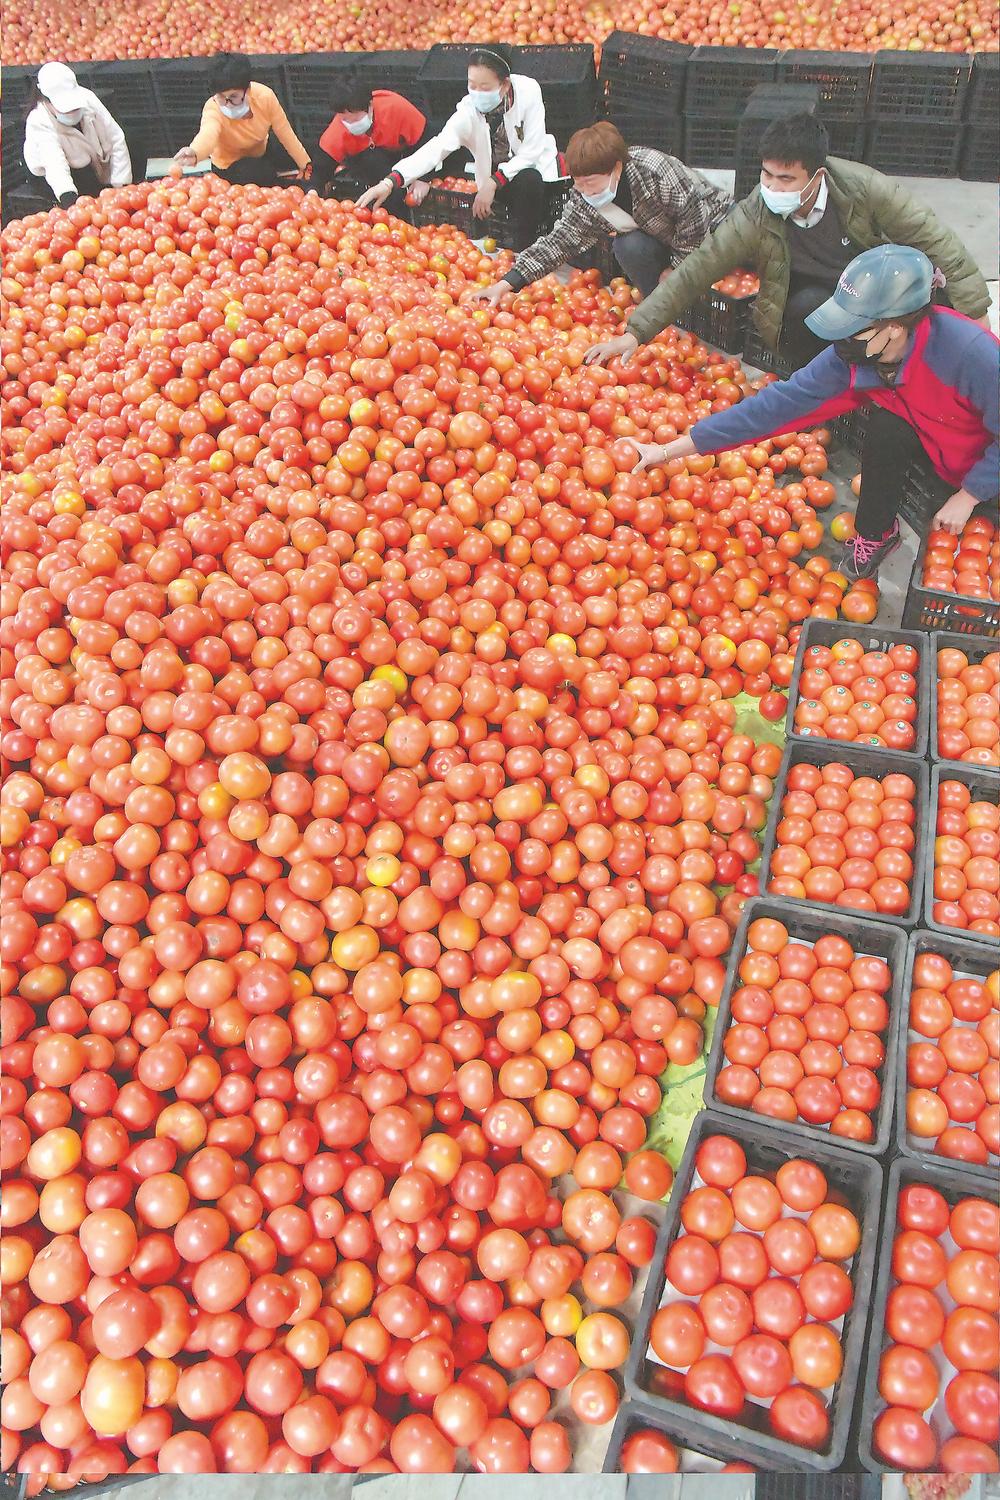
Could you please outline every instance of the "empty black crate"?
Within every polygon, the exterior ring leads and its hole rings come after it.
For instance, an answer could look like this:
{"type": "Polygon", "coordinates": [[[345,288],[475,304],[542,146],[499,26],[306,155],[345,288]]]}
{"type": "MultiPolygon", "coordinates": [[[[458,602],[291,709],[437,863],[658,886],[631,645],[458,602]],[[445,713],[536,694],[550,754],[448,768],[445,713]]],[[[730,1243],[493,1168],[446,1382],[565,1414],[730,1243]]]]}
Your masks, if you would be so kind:
{"type": "Polygon", "coordinates": [[[886,174],[944,177],[956,176],[964,129],[962,123],[947,124],[933,117],[923,119],[901,118],[878,119],[869,126],[866,159],[868,165],[886,174]]]}
{"type": "Polygon", "coordinates": [[[740,116],[754,89],[760,84],[772,82],[776,75],[778,50],[773,48],[760,49],[703,45],[695,48],[688,61],[685,107],[686,115],[706,115],[734,119],[740,116]]]}
{"type": "Polygon", "coordinates": [[[622,108],[609,115],[629,146],[646,146],[679,158],[684,153],[684,121],[682,115],[659,115],[651,111],[622,108]]]}
{"type": "Polygon", "coordinates": [[[960,157],[959,175],[963,180],[995,182],[997,177],[998,149],[998,128],[995,122],[989,125],[967,124],[960,157]]]}
{"type": "Polygon", "coordinates": [[[777,63],[777,79],[779,83],[805,83],[817,85],[820,94],[819,115],[824,121],[862,119],[866,112],[873,62],[872,54],[829,51],[796,50],[785,51],[777,63]]]}
{"type": "Polygon", "coordinates": [[[736,154],[739,119],[691,115],[685,115],[684,130],[684,160],[689,166],[732,168],[736,154]]]}
{"type": "Polygon", "coordinates": [[[37,69],[23,66],[3,66],[2,97],[5,128],[8,114],[22,114],[27,103],[31,88],[37,73],[37,69]]]}
{"type": "Polygon", "coordinates": [[[966,101],[965,118],[973,126],[992,125],[994,130],[994,148],[996,144],[996,129],[1000,116],[1000,54],[994,52],[980,52],[973,59],[970,84],[966,101]]]}
{"type": "Polygon", "coordinates": [[[833,156],[862,162],[865,157],[867,127],[865,119],[862,117],[855,120],[841,120],[825,119],[823,122],[827,130],[829,141],[829,154],[833,156]]]}
{"type": "Polygon", "coordinates": [[[358,57],[350,54],[323,53],[310,56],[285,57],[283,67],[282,102],[287,112],[294,116],[326,112],[327,124],[337,108],[337,86],[354,71],[360,71],[358,57]]]}
{"type": "Polygon", "coordinates": [[[759,178],[761,162],[761,142],[768,127],[777,119],[792,115],[805,114],[816,116],[818,112],[819,96],[818,89],[812,85],[799,85],[765,84],[753,89],[739,124],[737,140],[736,183],[737,198],[744,196],[754,184],[751,178],[759,178]]]}
{"type": "Polygon", "coordinates": [[[182,60],[166,59],[158,63],[155,73],[155,87],[160,111],[166,123],[187,125],[193,120],[196,126],[206,102],[212,93],[209,66],[203,59],[182,60]]]}
{"type": "Polygon", "coordinates": [[[114,61],[94,64],[93,82],[90,86],[106,100],[109,110],[120,121],[148,122],[156,110],[157,93],[154,78],[155,69],[150,65],[135,61],[119,63],[114,61]]]}
{"type": "Polygon", "coordinates": [[[869,113],[878,122],[897,119],[932,121],[956,121],[961,118],[970,79],[971,61],[969,57],[943,53],[916,53],[904,51],[878,51],[875,57],[869,101],[869,113]]]}
{"type": "Polygon", "coordinates": [[[428,113],[432,116],[446,118],[452,114],[460,98],[468,92],[467,74],[470,56],[478,50],[490,50],[488,41],[479,47],[468,43],[439,43],[432,46],[426,55],[418,76],[419,83],[428,113]]]}
{"type": "MultiPolygon", "coordinates": [[[[683,108],[687,64],[693,49],[690,45],[617,31],[607,38],[602,46],[599,80],[599,90],[607,117],[622,128],[619,117],[678,115],[683,108]]],[[[632,136],[625,135],[630,144],[635,143],[632,136]]]]}
{"type": "Polygon", "coordinates": [[[516,49],[513,61],[514,71],[535,79],[542,89],[547,129],[555,138],[560,149],[564,149],[571,135],[577,130],[593,123],[597,110],[597,81],[593,49],[588,43],[556,46],[523,46],[516,49]]]}

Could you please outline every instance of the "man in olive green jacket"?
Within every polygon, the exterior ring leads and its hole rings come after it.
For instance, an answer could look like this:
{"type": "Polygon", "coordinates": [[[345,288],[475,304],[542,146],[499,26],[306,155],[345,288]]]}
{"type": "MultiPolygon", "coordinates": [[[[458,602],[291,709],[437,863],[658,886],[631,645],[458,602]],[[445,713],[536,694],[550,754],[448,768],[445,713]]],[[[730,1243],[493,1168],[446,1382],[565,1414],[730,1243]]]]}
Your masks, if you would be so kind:
{"type": "Polygon", "coordinates": [[[739,266],[757,270],[761,285],[753,306],[753,320],[762,339],[798,369],[821,349],[804,321],[832,292],[843,269],[859,252],[889,243],[909,245],[925,253],[945,279],[947,297],[954,309],[988,327],[989,292],[982,274],[956,235],[926,206],[891,179],[862,164],[827,156],[828,137],[824,125],[809,114],[774,120],[763,136],[761,182],[692,253],[630,314],[626,333],[591,347],[586,358],[590,364],[617,357],[624,362],[671,323],[683,322],[684,311],[716,282],[739,266]]]}

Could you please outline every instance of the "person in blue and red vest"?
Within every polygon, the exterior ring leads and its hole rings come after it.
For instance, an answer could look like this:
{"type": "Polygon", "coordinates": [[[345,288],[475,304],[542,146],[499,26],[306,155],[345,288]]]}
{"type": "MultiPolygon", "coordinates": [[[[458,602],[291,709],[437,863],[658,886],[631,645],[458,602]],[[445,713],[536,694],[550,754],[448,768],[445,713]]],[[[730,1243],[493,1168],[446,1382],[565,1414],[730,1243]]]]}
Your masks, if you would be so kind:
{"type": "Polygon", "coordinates": [[[939,502],[934,524],[959,533],[977,506],[985,505],[995,518],[1000,487],[1000,421],[1000,339],[970,318],[932,303],[936,272],[927,256],[911,246],[885,245],[863,252],[847,265],[832,296],[805,319],[810,330],[831,345],[788,379],[768,386],[749,399],[694,423],[688,434],[665,445],[640,444],[636,471],[696,454],[712,454],[785,433],[815,426],[862,406],[871,408],[861,454],[861,490],[855,520],[856,535],[846,543],[839,568],[849,579],[876,578],[880,567],[900,542],[898,514],[908,473],[915,461],[924,467],[939,502]]]}

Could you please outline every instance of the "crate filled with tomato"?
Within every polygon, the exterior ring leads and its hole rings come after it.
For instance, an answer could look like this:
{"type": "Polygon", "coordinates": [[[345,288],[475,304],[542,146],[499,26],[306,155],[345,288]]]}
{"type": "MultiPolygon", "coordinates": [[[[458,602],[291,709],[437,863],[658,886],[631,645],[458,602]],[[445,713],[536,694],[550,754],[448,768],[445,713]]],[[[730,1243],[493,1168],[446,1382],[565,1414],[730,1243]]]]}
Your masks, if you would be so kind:
{"type": "Polygon", "coordinates": [[[809,620],[804,623],[797,647],[795,671],[789,690],[787,733],[792,739],[814,739],[861,744],[921,759],[927,752],[931,694],[929,653],[926,638],[916,632],[890,631],[874,626],[846,626],[840,622],[809,620]]]}
{"type": "Polygon", "coordinates": [[[879,1223],[883,1171],[876,1160],[816,1138],[804,1150],[768,1123],[745,1120],[734,1128],[730,1117],[707,1110],[697,1118],[677,1175],[658,1241],[626,1371],[628,1396],[662,1412],[695,1438],[738,1435],[747,1460],[785,1461],[815,1470],[835,1470],[845,1458],[857,1386],[879,1223]]]}
{"type": "Polygon", "coordinates": [[[933,707],[931,717],[931,757],[935,760],[958,761],[991,769],[1000,769],[1000,645],[996,640],[936,632],[932,640],[936,668],[933,675],[933,707]]]}
{"type": "Polygon", "coordinates": [[[960,1162],[965,1170],[982,1173],[995,1188],[1000,1173],[1000,957],[995,947],[919,930],[910,937],[899,1019],[900,1042],[897,1073],[896,1134],[899,1149],[925,1159],[931,1154],[960,1162]]]}
{"type": "Polygon", "coordinates": [[[1000,939],[1000,773],[958,763],[938,762],[932,769],[930,801],[934,837],[926,865],[925,924],[934,931],[946,933],[964,932],[972,938],[1000,939]]]}
{"type": "Polygon", "coordinates": [[[735,1120],[747,1112],[780,1123],[784,1137],[801,1140],[803,1151],[813,1139],[829,1137],[869,1154],[882,1155],[890,1141],[897,1041],[896,1016],[905,964],[906,938],[900,929],[844,914],[803,912],[791,918],[786,904],[763,897],[748,902],[731,951],[726,986],[718,1011],[705,1082],[705,1103],[735,1120]]]}
{"type": "Polygon", "coordinates": [[[785,749],[778,788],[771,805],[760,869],[761,892],[818,911],[832,906],[910,927],[920,913],[926,844],[929,838],[922,810],[928,805],[930,777],[926,764],[913,758],[899,758],[885,749],[793,739],[785,749]]]}
{"type": "MultiPolygon", "coordinates": [[[[748,1462],[738,1433],[707,1438],[703,1433],[694,1439],[681,1418],[667,1418],[654,1407],[635,1401],[622,1403],[612,1431],[604,1464],[604,1473],[636,1475],[679,1474],[750,1474],[772,1466],[757,1454],[752,1465],[748,1462]]],[[[795,1467],[785,1456],[780,1462],[783,1469],[795,1467]]]]}
{"type": "Polygon", "coordinates": [[[994,1188],[985,1189],[981,1179],[955,1163],[896,1158],[889,1175],[884,1234],[872,1304],[872,1317],[858,1440],[862,1461],[873,1471],[996,1473],[1000,1415],[1000,1387],[997,1377],[1000,1360],[1000,1213],[994,1188]]]}
{"type": "Polygon", "coordinates": [[[995,638],[1000,636],[1000,535],[995,516],[977,514],[972,516],[959,536],[940,528],[931,528],[919,546],[907,593],[903,622],[905,627],[947,631],[995,638]]]}

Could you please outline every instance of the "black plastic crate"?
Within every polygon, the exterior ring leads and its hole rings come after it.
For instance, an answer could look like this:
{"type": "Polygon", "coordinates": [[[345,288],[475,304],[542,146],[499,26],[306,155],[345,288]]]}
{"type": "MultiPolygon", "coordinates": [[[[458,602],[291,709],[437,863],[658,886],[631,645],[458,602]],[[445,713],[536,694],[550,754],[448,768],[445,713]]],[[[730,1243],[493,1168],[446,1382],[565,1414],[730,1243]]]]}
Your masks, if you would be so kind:
{"type": "MultiPolygon", "coordinates": [[[[971,126],[992,126],[995,148],[997,124],[1000,120],[1000,52],[978,52],[973,59],[970,84],[966,102],[965,117],[971,126]]],[[[7,72],[5,69],[5,85],[7,72]]]]}
{"type": "Polygon", "coordinates": [[[829,425],[836,436],[848,450],[860,457],[870,417],[871,408],[865,405],[833,419],[829,425]]]}
{"type": "Polygon", "coordinates": [[[739,160],[742,164],[749,157],[755,161],[759,172],[761,159],[760,142],[770,123],[790,115],[807,114],[818,117],[820,97],[818,87],[812,84],[771,82],[757,86],[751,94],[742,113],[738,138],[739,160]]]}
{"type": "Polygon", "coordinates": [[[155,87],[160,113],[168,120],[182,118],[185,124],[192,119],[196,122],[200,119],[202,110],[211,93],[209,66],[203,59],[166,59],[158,63],[155,73],[155,87]]]}
{"type": "Polygon", "coordinates": [[[866,149],[866,164],[885,174],[940,177],[953,177],[957,174],[964,129],[960,122],[948,123],[933,116],[921,117],[878,118],[869,125],[866,149]]]}
{"type": "MultiPolygon", "coordinates": [[[[745,1462],[742,1445],[737,1437],[699,1438],[697,1450],[690,1446],[690,1435],[683,1420],[667,1420],[661,1412],[638,1401],[624,1401],[620,1407],[611,1434],[602,1472],[613,1475],[621,1472],[621,1454],[627,1439],[639,1430],[650,1429],[669,1438],[677,1447],[680,1473],[718,1473],[724,1465],[745,1462]]],[[[757,1469],[766,1467],[766,1461],[757,1456],[754,1461],[757,1469]]],[[[782,1469],[792,1468],[789,1460],[782,1460],[782,1469]]]]}
{"type": "Polygon", "coordinates": [[[907,592],[903,620],[905,629],[946,630],[953,633],[991,638],[1000,638],[1000,600],[981,599],[927,587],[921,583],[928,540],[927,529],[918,531],[918,548],[907,592]]]}
{"type": "Polygon", "coordinates": [[[622,106],[609,110],[608,118],[615,124],[629,146],[641,146],[650,147],[677,158],[684,154],[684,133],[685,127],[683,117],[665,114],[661,115],[649,110],[639,110],[631,106],[622,106]]]}
{"type": "Polygon", "coordinates": [[[984,637],[967,636],[951,632],[935,632],[931,638],[931,677],[930,756],[933,761],[940,761],[943,766],[963,765],[969,763],[943,757],[938,738],[938,710],[937,692],[939,677],[936,666],[936,653],[944,649],[953,648],[963,651],[971,665],[979,665],[987,656],[1000,652],[1000,642],[984,637]]]}
{"type": "Polygon", "coordinates": [[[939,786],[942,781],[960,781],[968,787],[973,801],[1000,803],[1000,772],[959,762],[936,762],[931,768],[929,815],[927,820],[929,850],[924,874],[925,882],[925,897],[923,926],[936,934],[961,938],[965,937],[972,941],[997,942],[988,936],[942,923],[932,915],[936,901],[934,893],[935,863],[933,849],[939,806],[939,786]]]}
{"type": "Polygon", "coordinates": [[[36,67],[3,65],[2,94],[3,113],[5,121],[9,113],[13,115],[23,115],[37,71],[36,67]]]}
{"type": "Polygon", "coordinates": [[[917,679],[915,741],[912,750],[892,750],[892,754],[912,761],[924,759],[928,753],[930,727],[932,712],[933,651],[924,633],[882,628],[878,624],[856,625],[841,621],[810,620],[806,619],[798,642],[792,678],[789,685],[786,730],[788,740],[825,744],[842,743],[828,740],[821,736],[805,735],[794,727],[795,712],[800,700],[800,681],[809,648],[815,646],[830,646],[843,639],[855,640],[862,644],[865,651],[887,651],[892,645],[906,645],[916,648],[919,659],[914,675],[917,679]]]}
{"type": "Polygon", "coordinates": [[[740,1132],[743,1122],[769,1123],[792,1141],[799,1140],[806,1155],[817,1140],[881,1159],[889,1145],[892,1127],[898,1036],[897,1015],[901,1002],[906,956],[906,937],[903,932],[829,907],[822,914],[796,913],[792,922],[783,899],[761,896],[747,902],[729,954],[727,972],[706,1067],[704,1094],[706,1106],[729,1119],[733,1132],[740,1132]],[[889,1009],[889,1022],[881,1038],[885,1047],[885,1060],[878,1072],[882,1095],[873,1119],[873,1139],[866,1143],[833,1134],[828,1127],[803,1122],[771,1121],[750,1109],[724,1103],[718,1096],[715,1083],[727,1063],[724,1051],[725,1036],[730,1029],[732,998],[741,987],[738,970],[747,949],[747,934],[750,924],[759,918],[775,918],[788,926],[791,939],[812,945],[829,932],[846,938],[857,956],[873,956],[887,960],[893,980],[886,998],[889,1009]]]}
{"type": "Polygon", "coordinates": [[[817,85],[820,95],[818,115],[826,123],[832,120],[863,120],[867,108],[873,65],[873,54],[865,53],[792,49],[782,53],[777,64],[778,83],[805,83],[817,85]]]}
{"type": "Polygon", "coordinates": [[[806,1146],[784,1139],[782,1125],[743,1118],[736,1122],[710,1109],[697,1116],[673,1185],[664,1220],[661,1225],[625,1373],[627,1397],[663,1413],[668,1420],[680,1422],[693,1443],[738,1437],[742,1459],[757,1468],[763,1459],[779,1470],[797,1467],[811,1471],[837,1470],[845,1458],[857,1385],[860,1379],[863,1344],[878,1236],[883,1174],[878,1161],[815,1138],[806,1146]],[[824,1170],[832,1198],[852,1208],[862,1229],[859,1249],[849,1266],[855,1301],[845,1317],[843,1334],[844,1366],[830,1406],[830,1436],[825,1451],[807,1450],[775,1437],[766,1428],[766,1409],[748,1401],[747,1424],[705,1413],[678,1398],[651,1390],[651,1375],[662,1366],[646,1359],[649,1329],[664,1293],[666,1252],[678,1235],[682,1203],[695,1175],[695,1156],[703,1139],[714,1134],[736,1139],[745,1152],[749,1172],[771,1176],[785,1161],[807,1158],[824,1170]]]}
{"type": "Polygon", "coordinates": [[[910,885],[911,899],[906,912],[898,916],[839,906],[806,898],[780,897],[788,906],[789,919],[794,921],[797,912],[846,912],[873,923],[888,923],[910,929],[917,923],[922,906],[927,847],[933,837],[921,815],[930,798],[930,775],[926,762],[885,749],[828,741],[792,739],[787,743],[771,803],[760,864],[760,888],[762,894],[768,894],[769,867],[776,843],[776,828],[782,817],[782,804],[791,767],[802,762],[820,767],[832,762],[840,762],[850,767],[855,777],[870,776],[879,779],[896,772],[910,776],[915,785],[915,845],[911,853],[913,873],[910,885]]]}
{"type": "Polygon", "coordinates": [[[736,157],[739,117],[724,118],[687,113],[684,122],[684,159],[689,166],[720,168],[731,168],[736,157]]]}
{"type": "Polygon", "coordinates": [[[869,100],[869,114],[880,121],[893,119],[955,121],[961,119],[971,74],[970,56],[946,53],[879,50],[875,56],[869,100]]]}
{"type": "Polygon", "coordinates": [[[856,119],[828,119],[823,121],[827,129],[829,140],[829,154],[835,157],[861,162],[865,160],[867,137],[867,123],[863,116],[856,119]]]}
{"type": "Polygon", "coordinates": [[[137,61],[122,62],[106,62],[94,64],[94,81],[90,86],[105,99],[112,114],[121,122],[148,122],[156,111],[157,95],[155,78],[159,67],[137,61]]]}
{"type": "Polygon", "coordinates": [[[354,54],[334,53],[320,53],[310,56],[306,55],[284,58],[283,63],[282,102],[289,115],[326,113],[327,124],[331,120],[336,108],[336,85],[355,70],[360,71],[360,56],[354,54]]]}
{"type": "Polygon", "coordinates": [[[555,138],[560,150],[565,149],[569,139],[577,130],[590,125],[598,114],[598,90],[593,47],[589,44],[568,44],[557,46],[523,46],[516,49],[513,61],[514,71],[535,79],[542,88],[547,129],[555,138]]]}
{"type": "Polygon", "coordinates": [[[937,1155],[930,1141],[921,1146],[907,1129],[906,1106],[908,1092],[907,1055],[909,1043],[929,1040],[918,1032],[909,1030],[909,1020],[913,968],[917,956],[930,952],[940,954],[950,962],[956,977],[971,977],[982,980],[1000,967],[1000,952],[986,940],[978,942],[969,939],[920,930],[911,934],[907,946],[907,957],[897,1021],[898,1039],[895,1080],[896,1096],[895,1146],[898,1151],[921,1162],[929,1161],[957,1166],[995,1188],[1000,1176],[1000,1158],[994,1156],[984,1165],[937,1155]]]}
{"type": "Polygon", "coordinates": [[[791,363],[786,357],[766,344],[758,332],[751,316],[748,320],[743,349],[743,362],[767,373],[777,375],[779,379],[786,379],[791,373],[791,363]]]}
{"type": "Polygon", "coordinates": [[[709,317],[708,340],[726,352],[738,358],[742,351],[754,297],[735,298],[713,289],[707,294],[709,317]]]}
{"type": "Polygon", "coordinates": [[[741,115],[753,91],[758,85],[772,82],[776,76],[779,51],[774,48],[752,48],[699,45],[691,53],[688,63],[685,115],[719,116],[736,120],[741,115]]]}
{"type": "MultiPolygon", "coordinates": [[[[693,50],[690,45],[616,30],[602,44],[599,78],[599,90],[607,117],[618,125],[620,116],[679,116],[683,110],[688,60],[693,50]]],[[[631,135],[625,138],[633,143],[631,135]]]]}
{"type": "Polygon", "coordinates": [[[998,150],[997,142],[998,125],[994,123],[984,126],[974,123],[967,124],[963,141],[958,172],[959,177],[968,181],[996,182],[997,176],[998,150]]]}
{"type": "MultiPolygon", "coordinates": [[[[858,1446],[861,1460],[872,1474],[896,1472],[873,1449],[874,1428],[879,1413],[887,1405],[878,1390],[878,1374],[881,1357],[887,1341],[885,1314],[889,1293],[895,1282],[892,1272],[893,1249],[896,1237],[898,1200],[901,1189],[911,1183],[927,1184],[939,1191],[951,1207],[966,1197],[984,1197],[983,1182],[977,1174],[967,1171],[962,1164],[941,1159],[922,1161],[909,1156],[899,1156],[893,1162],[888,1174],[882,1241],[871,1302],[872,1316],[860,1405],[863,1416],[859,1429],[858,1446]]],[[[938,1359],[943,1363],[943,1353],[934,1345],[928,1353],[938,1352],[938,1359]]],[[[995,1200],[995,1192],[987,1196],[995,1200]]]]}

